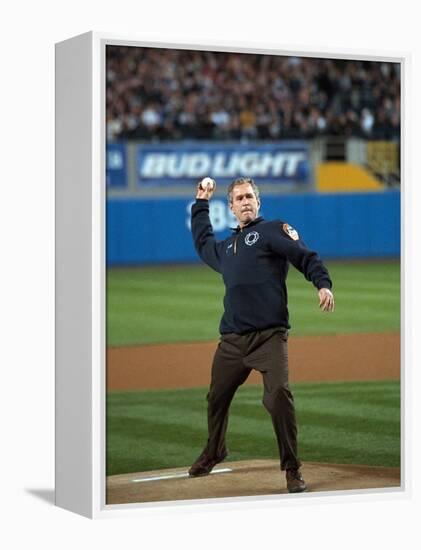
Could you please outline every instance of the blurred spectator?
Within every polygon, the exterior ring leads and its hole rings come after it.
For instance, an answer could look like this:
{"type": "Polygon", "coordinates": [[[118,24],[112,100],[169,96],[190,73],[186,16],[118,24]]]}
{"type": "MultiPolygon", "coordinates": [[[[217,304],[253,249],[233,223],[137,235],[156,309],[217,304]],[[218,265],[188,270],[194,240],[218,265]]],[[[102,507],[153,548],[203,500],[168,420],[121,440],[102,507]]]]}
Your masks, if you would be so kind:
{"type": "Polygon", "coordinates": [[[362,110],[361,119],[361,128],[363,132],[366,136],[371,136],[374,123],[374,118],[372,114],[369,109],[365,108],[362,110]]]}
{"type": "Polygon", "coordinates": [[[109,140],[126,139],[176,140],[185,139],[252,140],[256,139],[309,138],[325,134],[400,140],[400,73],[398,64],[382,62],[290,57],[283,56],[112,46],[107,46],[107,135],[109,140]]]}

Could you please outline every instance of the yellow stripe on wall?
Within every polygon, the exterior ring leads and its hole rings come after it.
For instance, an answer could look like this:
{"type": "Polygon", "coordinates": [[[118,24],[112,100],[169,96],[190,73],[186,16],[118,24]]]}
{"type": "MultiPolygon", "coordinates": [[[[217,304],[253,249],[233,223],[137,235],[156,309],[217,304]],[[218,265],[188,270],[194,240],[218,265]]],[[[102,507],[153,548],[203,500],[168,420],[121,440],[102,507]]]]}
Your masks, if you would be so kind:
{"type": "Polygon", "coordinates": [[[374,177],[366,170],[360,166],[355,164],[343,162],[325,162],[316,166],[316,184],[317,190],[321,192],[360,191],[365,191],[382,190],[384,187],[381,182],[374,177]]]}

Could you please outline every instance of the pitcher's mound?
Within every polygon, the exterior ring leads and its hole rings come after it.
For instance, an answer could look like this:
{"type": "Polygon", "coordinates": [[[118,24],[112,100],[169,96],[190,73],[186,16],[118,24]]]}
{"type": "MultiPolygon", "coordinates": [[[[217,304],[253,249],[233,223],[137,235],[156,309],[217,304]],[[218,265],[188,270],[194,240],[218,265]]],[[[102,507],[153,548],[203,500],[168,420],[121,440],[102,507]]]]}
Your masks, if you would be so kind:
{"type": "MultiPolygon", "coordinates": [[[[224,462],[216,466],[211,474],[203,477],[189,478],[187,472],[188,468],[178,468],[111,476],[107,477],[107,504],[141,503],[148,502],[203,499],[241,496],[274,495],[287,493],[285,483],[285,472],[280,472],[278,460],[254,460],[250,461],[224,462]]],[[[394,468],[305,462],[301,469],[309,491],[314,492],[376,488],[400,487],[400,468],[394,468]]]]}

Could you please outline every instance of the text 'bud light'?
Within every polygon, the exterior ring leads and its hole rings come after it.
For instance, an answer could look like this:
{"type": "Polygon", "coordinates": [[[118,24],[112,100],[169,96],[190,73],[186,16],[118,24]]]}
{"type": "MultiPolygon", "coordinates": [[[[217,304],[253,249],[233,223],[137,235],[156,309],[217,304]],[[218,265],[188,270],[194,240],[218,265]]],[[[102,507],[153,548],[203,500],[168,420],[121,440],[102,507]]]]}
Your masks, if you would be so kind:
{"type": "Polygon", "coordinates": [[[224,146],[220,143],[216,146],[203,146],[200,151],[197,144],[194,148],[186,145],[139,146],[137,154],[138,172],[138,184],[157,183],[188,183],[192,180],[196,181],[202,177],[209,176],[222,183],[229,181],[236,177],[245,175],[254,178],[258,182],[262,180],[269,180],[273,182],[306,182],[308,178],[309,155],[307,147],[300,142],[300,146],[294,148],[271,144],[262,146],[224,146]]]}

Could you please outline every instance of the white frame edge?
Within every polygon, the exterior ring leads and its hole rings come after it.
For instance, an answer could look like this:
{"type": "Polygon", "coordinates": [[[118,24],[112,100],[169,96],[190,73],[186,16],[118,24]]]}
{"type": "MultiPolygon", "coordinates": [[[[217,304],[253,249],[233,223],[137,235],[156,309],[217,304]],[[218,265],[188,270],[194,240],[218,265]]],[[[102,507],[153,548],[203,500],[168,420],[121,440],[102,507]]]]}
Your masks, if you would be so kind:
{"type": "Polygon", "coordinates": [[[276,497],[244,497],[139,504],[106,505],[106,468],[105,425],[106,399],[105,366],[106,352],[105,317],[106,311],[105,220],[105,45],[122,45],[289,55],[399,62],[402,68],[402,171],[403,184],[402,215],[402,262],[407,259],[408,242],[403,242],[404,232],[403,210],[408,206],[408,156],[403,147],[408,145],[408,76],[410,57],[409,53],[363,52],[358,50],[312,51],[302,48],[265,44],[246,45],[235,42],[210,42],[205,45],[177,42],[145,41],[134,38],[126,38],[107,33],[90,32],[56,44],[56,505],[90,518],[103,518],[155,514],[163,510],[182,513],[199,504],[203,510],[217,506],[222,509],[268,507],[317,504],[334,498],[334,502],[352,502],[406,499],[410,497],[410,449],[407,437],[411,432],[410,418],[407,410],[410,406],[409,385],[409,333],[409,311],[404,306],[404,295],[402,291],[401,370],[402,467],[401,488],[358,491],[342,491],[303,495],[280,495],[276,497]]]}
{"type": "Polygon", "coordinates": [[[92,320],[95,315],[92,309],[92,213],[93,209],[91,172],[93,164],[92,149],[93,128],[92,123],[92,40],[89,33],[56,45],[56,283],[56,421],[55,428],[56,444],[55,503],[59,506],[88,517],[92,517],[93,504],[92,477],[93,452],[92,437],[92,414],[93,396],[96,392],[92,384],[92,320]]]}

